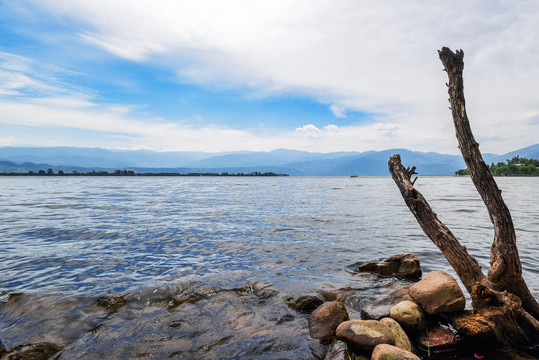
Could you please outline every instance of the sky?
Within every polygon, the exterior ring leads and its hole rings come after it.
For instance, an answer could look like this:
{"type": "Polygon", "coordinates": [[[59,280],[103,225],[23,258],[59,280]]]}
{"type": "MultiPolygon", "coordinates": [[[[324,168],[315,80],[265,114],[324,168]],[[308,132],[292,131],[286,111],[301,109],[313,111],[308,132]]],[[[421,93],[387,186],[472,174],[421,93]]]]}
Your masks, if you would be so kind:
{"type": "Polygon", "coordinates": [[[535,0],[487,1],[359,0],[195,0],[0,0],[0,146],[68,146],[165,151],[269,151],[280,148],[320,152],[383,150],[395,148],[458,154],[447,94],[447,76],[436,52],[443,46],[464,51],[464,82],[468,116],[481,151],[500,154],[539,143],[539,2],[535,0]]]}

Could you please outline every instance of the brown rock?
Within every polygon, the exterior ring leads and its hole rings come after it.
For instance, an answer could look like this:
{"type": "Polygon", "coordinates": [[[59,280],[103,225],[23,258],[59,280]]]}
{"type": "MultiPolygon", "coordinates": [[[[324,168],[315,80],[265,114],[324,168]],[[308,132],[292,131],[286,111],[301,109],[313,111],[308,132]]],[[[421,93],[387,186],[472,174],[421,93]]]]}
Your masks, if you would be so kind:
{"type": "Polygon", "coordinates": [[[352,264],[346,268],[351,272],[372,272],[377,273],[383,276],[396,276],[411,279],[416,279],[422,276],[422,272],[418,257],[413,254],[396,254],[382,261],[378,261],[358,263],[352,264]]]}
{"type": "Polygon", "coordinates": [[[445,272],[439,271],[432,271],[420,281],[412,285],[409,289],[409,294],[412,299],[420,305],[427,314],[432,315],[443,313],[449,313],[463,310],[465,306],[465,299],[463,293],[455,279],[445,272]]]}
{"type": "Polygon", "coordinates": [[[335,332],[338,326],[343,322],[349,319],[348,313],[344,304],[339,301],[331,301],[333,302],[328,302],[322,305],[312,312],[309,318],[309,333],[311,338],[318,339],[323,342],[331,342],[335,337],[335,332]]]}
{"type": "Polygon", "coordinates": [[[429,349],[434,352],[451,350],[451,349],[455,348],[458,342],[458,337],[451,330],[446,327],[439,325],[435,326],[427,329],[427,334],[421,336],[417,339],[420,347],[425,350],[429,349]]]}
{"type": "Polygon", "coordinates": [[[62,349],[59,345],[51,343],[44,342],[40,343],[21,345],[14,348],[10,350],[3,355],[2,360],[46,360],[48,359],[62,349]]]}
{"type": "Polygon", "coordinates": [[[398,347],[386,344],[380,344],[375,347],[370,360],[419,360],[421,359],[414,354],[398,347]]]}
{"type": "Polygon", "coordinates": [[[385,317],[390,317],[390,310],[397,304],[401,302],[406,300],[410,301],[413,299],[409,296],[408,292],[411,285],[409,285],[399,289],[392,292],[386,297],[376,301],[365,309],[361,311],[361,315],[363,319],[368,319],[379,320],[385,317]]]}
{"type": "Polygon", "coordinates": [[[412,351],[412,346],[408,336],[399,324],[399,323],[391,318],[384,318],[379,321],[388,326],[392,332],[395,340],[395,346],[396,346],[407,351],[412,351]]]}
{"type": "Polygon", "coordinates": [[[336,334],[337,339],[345,341],[349,345],[356,349],[368,351],[372,350],[376,345],[384,343],[394,345],[395,341],[392,331],[387,325],[375,320],[350,320],[342,323],[337,327],[336,334]]]}

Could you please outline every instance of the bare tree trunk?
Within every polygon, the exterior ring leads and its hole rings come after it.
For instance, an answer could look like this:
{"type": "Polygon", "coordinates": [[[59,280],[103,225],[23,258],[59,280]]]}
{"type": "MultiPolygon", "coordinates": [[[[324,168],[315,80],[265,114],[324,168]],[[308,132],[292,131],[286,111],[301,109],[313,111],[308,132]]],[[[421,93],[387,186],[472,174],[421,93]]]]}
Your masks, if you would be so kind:
{"type": "Polygon", "coordinates": [[[471,179],[485,204],[494,227],[495,234],[491,249],[490,269],[485,277],[477,262],[458,241],[444,224],[438,220],[437,216],[411,180],[411,176],[415,173],[415,166],[411,169],[403,166],[399,155],[392,156],[388,163],[390,172],[409,208],[426,234],[442,252],[472,297],[473,316],[469,314],[456,321],[457,325],[470,336],[493,336],[498,340],[507,344],[535,344],[539,339],[539,305],[530,292],[522,276],[522,270],[517,248],[515,232],[510,213],[492,176],[480,153],[478,145],[473,136],[466,113],[463,86],[462,72],[464,67],[462,50],[455,53],[445,47],[438,53],[449,78],[449,99],[460,151],[470,172],[471,179]]]}
{"type": "Polygon", "coordinates": [[[411,169],[404,167],[401,163],[400,155],[393,155],[388,162],[390,172],[398,187],[408,207],[415,217],[425,233],[442,252],[450,264],[454,269],[469,293],[471,293],[474,285],[478,282],[483,281],[485,277],[476,259],[469,255],[465,247],[461,245],[451,232],[439,219],[420,192],[414,188],[411,177],[415,172],[415,166],[411,169]]]}
{"type": "Polygon", "coordinates": [[[449,78],[448,89],[452,115],[460,150],[470,173],[471,178],[478,192],[486,205],[495,233],[492,245],[490,262],[491,268],[488,272],[489,287],[498,291],[506,290],[516,295],[522,300],[524,308],[535,317],[539,319],[539,305],[530,292],[522,276],[522,269],[517,247],[515,231],[510,213],[501,195],[501,191],[498,187],[488,167],[482,158],[478,143],[474,139],[466,113],[462,72],[464,67],[462,50],[455,53],[445,46],[439,53],[440,59],[444,66],[449,78]]]}

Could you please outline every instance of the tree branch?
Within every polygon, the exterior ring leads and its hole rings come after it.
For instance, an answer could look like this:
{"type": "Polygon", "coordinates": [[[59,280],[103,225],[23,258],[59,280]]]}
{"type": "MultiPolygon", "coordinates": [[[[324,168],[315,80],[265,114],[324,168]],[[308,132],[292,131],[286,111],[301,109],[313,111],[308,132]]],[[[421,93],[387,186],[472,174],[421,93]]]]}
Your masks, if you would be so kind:
{"type": "Polygon", "coordinates": [[[392,155],[388,162],[389,170],[403,197],[405,202],[425,233],[441,251],[456,272],[470,294],[475,283],[482,281],[485,277],[476,259],[469,255],[466,248],[460,244],[451,232],[438,218],[436,214],[419,191],[415,189],[411,181],[411,177],[415,173],[415,167],[409,168],[405,168],[401,163],[400,155],[392,155]]]}
{"type": "Polygon", "coordinates": [[[494,227],[494,238],[491,248],[491,257],[490,261],[491,269],[488,274],[488,280],[492,289],[500,291],[507,290],[521,298],[524,308],[534,316],[539,319],[539,305],[530,292],[522,276],[522,270],[517,247],[514,227],[510,213],[502,197],[501,192],[482,157],[478,144],[474,139],[466,112],[462,76],[464,66],[462,50],[453,53],[449,48],[443,47],[438,53],[449,79],[448,90],[452,115],[459,147],[470,174],[471,179],[485,204],[494,227]]]}

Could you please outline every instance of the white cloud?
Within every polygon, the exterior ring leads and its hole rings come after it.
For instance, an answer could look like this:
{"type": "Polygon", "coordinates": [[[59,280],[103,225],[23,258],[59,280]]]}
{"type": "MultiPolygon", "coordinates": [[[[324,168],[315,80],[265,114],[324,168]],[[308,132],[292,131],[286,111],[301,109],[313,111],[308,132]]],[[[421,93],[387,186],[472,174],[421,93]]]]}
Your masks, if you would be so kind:
{"type": "Polygon", "coordinates": [[[12,137],[0,138],[0,146],[8,146],[16,144],[17,142],[16,138],[11,136],[12,137]]]}
{"type": "Polygon", "coordinates": [[[330,111],[331,110],[335,117],[340,118],[346,118],[346,108],[340,105],[336,104],[332,104],[330,107],[330,111]]]}
{"type": "MultiPolygon", "coordinates": [[[[108,0],[34,0],[34,4],[55,14],[80,21],[84,26],[79,35],[81,39],[123,58],[141,62],[149,61],[171,69],[183,79],[194,83],[255,89],[258,93],[296,93],[309,96],[327,105],[338,119],[346,116],[346,111],[360,111],[376,114],[378,125],[348,126],[330,130],[306,127],[283,135],[283,139],[266,134],[265,138],[275,142],[274,148],[289,139],[288,147],[309,147],[306,141],[324,140],[340,149],[347,147],[352,136],[358,136],[355,147],[378,146],[379,140],[389,141],[384,148],[396,145],[420,150],[456,151],[445,86],[446,77],[435,51],[444,45],[465,50],[465,83],[469,116],[483,151],[502,152],[537,142],[538,124],[530,124],[530,115],[539,113],[539,49],[536,45],[539,31],[539,3],[535,1],[502,2],[458,0],[450,3],[439,1],[377,1],[283,0],[261,1],[235,0],[226,1],[108,0]]],[[[248,131],[214,127],[209,130],[240,142],[228,145],[245,149],[268,146],[265,141],[248,131]],[[257,142],[246,139],[249,135],[257,142]]],[[[21,77],[15,77],[0,89],[5,94],[14,94],[23,86],[39,87],[21,77]]],[[[177,131],[189,133],[196,130],[187,128],[177,131]]],[[[221,146],[218,137],[212,147],[221,146]]]]}
{"type": "Polygon", "coordinates": [[[339,129],[337,125],[333,124],[329,124],[329,125],[324,126],[324,129],[330,131],[335,131],[339,129]]]}

